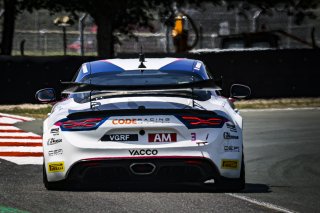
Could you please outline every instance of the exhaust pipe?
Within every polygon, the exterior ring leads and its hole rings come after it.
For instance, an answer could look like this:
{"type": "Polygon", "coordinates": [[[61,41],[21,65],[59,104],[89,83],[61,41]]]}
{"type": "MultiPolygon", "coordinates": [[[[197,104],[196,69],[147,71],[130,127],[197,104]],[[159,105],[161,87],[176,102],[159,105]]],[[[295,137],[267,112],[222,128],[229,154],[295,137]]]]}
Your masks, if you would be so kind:
{"type": "Polygon", "coordinates": [[[153,163],[132,163],[129,168],[130,168],[130,170],[133,174],[138,175],[149,175],[153,173],[155,171],[156,167],[153,163]]]}

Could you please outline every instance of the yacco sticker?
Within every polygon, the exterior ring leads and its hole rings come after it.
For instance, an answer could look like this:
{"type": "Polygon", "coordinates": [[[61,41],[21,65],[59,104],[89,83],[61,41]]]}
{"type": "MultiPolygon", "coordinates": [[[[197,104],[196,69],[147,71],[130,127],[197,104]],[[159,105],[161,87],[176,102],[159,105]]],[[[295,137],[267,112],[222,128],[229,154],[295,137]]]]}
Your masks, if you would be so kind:
{"type": "Polygon", "coordinates": [[[54,162],[48,163],[48,171],[49,173],[60,172],[64,172],[65,168],[64,167],[64,163],[63,161],[61,162],[54,162]]]}
{"type": "Polygon", "coordinates": [[[177,141],[177,137],[176,133],[151,133],[153,134],[148,134],[148,142],[175,142],[177,141]]]}
{"type": "Polygon", "coordinates": [[[158,154],[158,150],[154,149],[150,150],[152,149],[143,149],[139,150],[129,150],[130,155],[135,156],[142,156],[146,155],[148,156],[152,155],[156,155],[158,154]]]}
{"type": "Polygon", "coordinates": [[[239,160],[238,162],[238,160],[226,159],[222,159],[221,164],[221,168],[224,169],[238,169],[239,160]]]}

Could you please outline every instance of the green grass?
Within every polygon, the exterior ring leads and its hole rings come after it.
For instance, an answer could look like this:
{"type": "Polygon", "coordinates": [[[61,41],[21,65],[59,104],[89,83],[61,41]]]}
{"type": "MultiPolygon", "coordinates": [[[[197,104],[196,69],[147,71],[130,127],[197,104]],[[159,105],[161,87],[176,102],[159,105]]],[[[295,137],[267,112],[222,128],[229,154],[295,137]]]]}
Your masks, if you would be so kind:
{"type": "Polygon", "coordinates": [[[320,107],[320,98],[283,98],[279,99],[265,99],[245,100],[235,102],[236,107],[239,109],[258,109],[279,108],[291,108],[312,107],[320,107]]]}
{"type": "Polygon", "coordinates": [[[10,207],[2,206],[0,204],[0,213],[29,213],[26,211],[10,207]]]}
{"type": "Polygon", "coordinates": [[[0,113],[4,113],[17,115],[29,117],[35,118],[39,118],[42,119],[48,116],[46,115],[51,112],[51,107],[48,106],[48,107],[36,109],[26,109],[18,107],[14,107],[9,109],[0,109],[0,113]]]}

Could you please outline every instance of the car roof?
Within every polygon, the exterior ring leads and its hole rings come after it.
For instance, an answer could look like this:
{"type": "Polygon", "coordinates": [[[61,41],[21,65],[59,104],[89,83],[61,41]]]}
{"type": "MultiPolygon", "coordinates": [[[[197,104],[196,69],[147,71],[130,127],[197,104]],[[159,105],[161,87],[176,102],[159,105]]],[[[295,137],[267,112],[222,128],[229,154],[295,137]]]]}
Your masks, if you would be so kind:
{"type": "Polygon", "coordinates": [[[208,79],[209,78],[207,73],[205,67],[201,61],[193,59],[181,58],[146,58],[144,64],[145,68],[139,68],[140,63],[138,58],[134,59],[108,59],[89,62],[82,65],[81,69],[78,74],[77,81],[81,80],[85,76],[90,74],[114,72],[120,72],[136,70],[149,70],[172,71],[178,71],[192,73],[196,74],[200,76],[204,79],[208,79]]]}

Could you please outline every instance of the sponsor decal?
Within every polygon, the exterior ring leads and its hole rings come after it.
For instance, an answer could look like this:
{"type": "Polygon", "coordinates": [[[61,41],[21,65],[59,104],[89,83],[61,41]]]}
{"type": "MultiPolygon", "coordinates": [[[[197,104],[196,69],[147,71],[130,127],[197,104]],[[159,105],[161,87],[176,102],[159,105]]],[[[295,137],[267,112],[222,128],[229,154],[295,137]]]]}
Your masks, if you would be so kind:
{"type": "Polygon", "coordinates": [[[112,124],[117,125],[122,125],[129,124],[133,125],[140,124],[145,124],[162,123],[170,123],[170,118],[132,118],[130,119],[114,119],[112,120],[112,124]]]}
{"type": "Polygon", "coordinates": [[[191,141],[196,141],[196,133],[191,133],[191,141]]]}
{"type": "Polygon", "coordinates": [[[116,125],[121,124],[119,125],[124,124],[137,124],[137,119],[114,119],[113,121],[112,119],[112,124],[116,125]]]}
{"type": "Polygon", "coordinates": [[[152,118],[141,118],[137,119],[137,123],[140,124],[145,123],[149,124],[156,123],[170,123],[170,118],[154,118],[150,117],[152,118]]]}
{"type": "Polygon", "coordinates": [[[197,62],[196,66],[193,68],[196,70],[200,70],[201,66],[201,62],[197,62]]]}
{"type": "Polygon", "coordinates": [[[236,126],[232,123],[231,122],[227,122],[226,125],[227,128],[232,132],[237,132],[236,126]]]}
{"type": "Polygon", "coordinates": [[[82,70],[84,74],[88,72],[88,71],[86,63],[82,65],[82,70]]]}
{"type": "Polygon", "coordinates": [[[48,171],[49,173],[58,172],[63,172],[64,170],[64,162],[51,162],[53,163],[48,163],[48,171]]]}
{"type": "Polygon", "coordinates": [[[222,169],[238,169],[238,167],[239,161],[237,160],[226,159],[222,159],[221,166],[222,169]]]}
{"type": "Polygon", "coordinates": [[[138,141],[138,134],[108,134],[104,135],[101,139],[101,141],[138,141]]]}
{"type": "Polygon", "coordinates": [[[47,145],[52,145],[62,142],[62,139],[59,139],[51,138],[47,141],[47,145]]]}
{"type": "Polygon", "coordinates": [[[239,137],[234,135],[232,135],[228,132],[224,132],[223,137],[224,135],[224,139],[239,139],[239,137]]]}
{"type": "Polygon", "coordinates": [[[177,141],[177,137],[176,133],[155,133],[153,134],[148,134],[148,142],[175,142],[177,141]]]}
{"type": "Polygon", "coordinates": [[[48,153],[49,156],[62,155],[63,154],[63,150],[62,149],[59,149],[55,150],[50,150],[48,153]]]}
{"type": "Polygon", "coordinates": [[[55,129],[51,129],[50,132],[52,134],[55,136],[59,135],[59,128],[53,128],[55,129]]]}
{"type": "Polygon", "coordinates": [[[240,147],[238,146],[224,146],[224,151],[227,152],[240,152],[240,147]]]}
{"type": "Polygon", "coordinates": [[[141,156],[148,155],[148,156],[152,155],[156,155],[158,154],[158,150],[152,149],[153,150],[149,149],[143,149],[139,150],[129,150],[130,155],[133,156],[141,156]]]}

